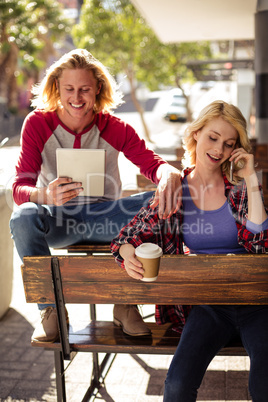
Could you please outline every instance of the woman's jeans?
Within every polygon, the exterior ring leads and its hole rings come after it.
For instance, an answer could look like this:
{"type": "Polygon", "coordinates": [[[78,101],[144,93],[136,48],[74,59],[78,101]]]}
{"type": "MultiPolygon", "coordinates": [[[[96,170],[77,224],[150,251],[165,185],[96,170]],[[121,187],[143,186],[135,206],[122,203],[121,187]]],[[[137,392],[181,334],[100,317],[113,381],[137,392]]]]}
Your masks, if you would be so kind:
{"type": "MultiPolygon", "coordinates": [[[[10,222],[10,227],[17,251],[21,259],[25,256],[40,256],[50,255],[50,247],[59,248],[78,243],[110,243],[114,237],[116,237],[121,229],[138,213],[141,207],[147,206],[153,192],[141,193],[114,201],[82,205],[72,206],[51,207],[42,205],[38,205],[30,202],[22,204],[17,210],[13,212],[10,222]]],[[[48,305],[38,305],[40,310],[48,305]]]]}
{"type": "Polygon", "coordinates": [[[218,351],[223,347],[234,337],[240,336],[244,346],[250,358],[249,389],[253,402],[268,402],[268,306],[195,306],[191,312],[182,333],[180,341],[168,371],[165,383],[164,402],[192,402],[196,401],[197,395],[197,391],[201,384],[204,375],[209,364],[218,351]]]}

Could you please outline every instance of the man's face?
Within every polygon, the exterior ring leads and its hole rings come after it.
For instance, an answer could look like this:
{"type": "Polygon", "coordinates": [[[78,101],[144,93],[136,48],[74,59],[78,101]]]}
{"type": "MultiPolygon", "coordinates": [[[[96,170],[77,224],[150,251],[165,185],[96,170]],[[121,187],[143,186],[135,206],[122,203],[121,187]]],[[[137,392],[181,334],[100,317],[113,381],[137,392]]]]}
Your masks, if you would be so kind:
{"type": "Polygon", "coordinates": [[[66,112],[74,119],[82,119],[85,115],[93,113],[93,108],[96,101],[96,96],[100,90],[97,86],[97,81],[94,77],[92,72],[84,69],[65,69],[62,73],[61,77],[59,78],[58,85],[60,96],[61,103],[64,110],[66,112]]]}

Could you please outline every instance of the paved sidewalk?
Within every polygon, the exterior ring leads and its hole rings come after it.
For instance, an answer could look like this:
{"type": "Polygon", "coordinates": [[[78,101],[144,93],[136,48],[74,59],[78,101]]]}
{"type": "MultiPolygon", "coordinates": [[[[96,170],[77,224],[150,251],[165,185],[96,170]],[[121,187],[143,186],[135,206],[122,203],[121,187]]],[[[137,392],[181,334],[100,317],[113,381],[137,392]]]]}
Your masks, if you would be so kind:
{"type": "MultiPolygon", "coordinates": [[[[0,401],[44,401],[49,402],[56,401],[54,362],[53,353],[33,348],[30,344],[30,338],[34,327],[40,318],[35,304],[26,304],[20,271],[20,262],[15,253],[14,264],[13,298],[11,308],[0,322],[0,401]]],[[[171,356],[133,355],[117,355],[111,368],[106,378],[105,385],[97,396],[97,401],[116,402],[160,402],[163,398],[163,386],[166,374],[171,360],[171,356]]],[[[198,401],[206,402],[211,401],[217,402],[228,401],[242,402],[250,401],[247,389],[249,362],[248,357],[216,357],[211,364],[199,392],[198,401]]],[[[76,357],[67,372],[67,388],[68,402],[79,402],[83,396],[91,375],[91,354],[83,353],[76,357]]],[[[84,305],[78,308],[74,304],[68,307],[71,321],[78,318],[88,319],[88,306],[84,305]]],[[[112,319],[112,305],[98,306],[98,313],[104,319],[112,319]]],[[[153,310],[153,306],[144,306],[145,314],[153,310]]]]}

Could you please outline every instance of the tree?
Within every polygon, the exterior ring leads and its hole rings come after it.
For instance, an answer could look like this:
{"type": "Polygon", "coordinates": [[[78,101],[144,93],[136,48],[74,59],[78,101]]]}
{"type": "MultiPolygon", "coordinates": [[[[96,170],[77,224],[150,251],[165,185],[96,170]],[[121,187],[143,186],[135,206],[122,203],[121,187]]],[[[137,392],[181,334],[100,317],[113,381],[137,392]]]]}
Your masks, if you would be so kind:
{"type": "MultiPolygon", "coordinates": [[[[79,47],[86,48],[115,74],[122,73],[127,77],[130,84],[132,101],[140,114],[146,139],[150,141],[150,135],[143,114],[143,109],[138,100],[136,95],[137,83],[144,83],[150,90],[157,90],[161,84],[176,86],[182,88],[182,82],[190,77],[193,81],[193,76],[185,64],[186,61],[207,56],[209,49],[208,44],[183,44],[165,45],[159,42],[154,33],[129,0],[84,0],[80,21],[72,30],[74,43],[79,47]]],[[[191,114],[188,104],[189,118],[191,114]]],[[[185,94],[188,103],[187,95],[185,94]]]]}
{"type": "Polygon", "coordinates": [[[60,4],[56,1],[52,0],[2,0],[0,3],[0,72],[1,76],[0,85],[0,96],[7,100],[8,105],[10,109],[16,110],[18,105],[18,91],[17,84],[18,80],[22,75],[24,70],[37,72],[44,64],[37,56],[44,49],[53,51],[52,42],[59,39],[63,35],[70,31],[67,22],[63,16],[60,4]]]}
{"type": "Polygon", "coordinates": [[[174,85],[179,88],[180,88],[183,94],[186,99],[187,115],[187,120],[190,121],[192,120],[192,113],[189,102],[189,96],[185,92],[184,88],[182,84],[186,81],[191,82],[195,81],[195,79],[192,71],[186,66],[189,61],[200,59],[207,59],[211,58],[211,51],[210,47],[209,42],[188,42],[186,43],[176,43],[167,45],[162,48],[163,60],[166,60],[165,67],[164,69],[165,73],[161,78],[163,84],[168,85],[174,85]]]}
{"type": "Polygon", "coordinates": [[[73,28],[73,39],[75,44],[79,47],[85,48],[88,50],[105,65],[111,70],[114,75],[122,73],[127,77],[130,84],[132,100],[137,110],[140,114],[146,139],[150,141],[149,131],[145,122],[143,109],[136,95],[137,81],[137,77],[140,67],[140,52],[144,47],[148,48],[153,43],[159,43],[154,34],[134,7],[128,0],[115,1],[115,0],[104,1],[96,0],[86,0],[82,8],[80,23],[73,28]]]}

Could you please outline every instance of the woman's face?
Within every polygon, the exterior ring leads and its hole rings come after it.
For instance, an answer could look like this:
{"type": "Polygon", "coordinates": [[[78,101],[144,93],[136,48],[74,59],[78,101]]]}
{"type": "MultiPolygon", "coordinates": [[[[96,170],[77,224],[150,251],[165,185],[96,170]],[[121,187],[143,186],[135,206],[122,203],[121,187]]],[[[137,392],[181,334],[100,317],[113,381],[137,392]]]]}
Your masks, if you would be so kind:
{"type": "Polygon", "coordinates": [[[208,168],[217,168],[221,166],[223,162],[230,158],[231,153],[234,148],[238,138],[238,134],[235,128],[231,124],[220,117],[213,119],[208,123],[200,130],[193,135],[197,143],[196,146],[196,164],[200,163],[208,168]]]}
{"type": "Polygon", "coordinates": [[[61,103],[64,110],[71,118],[78,119],[82,119],[87,115],[93,113],[93,108],[96,101],[96,96],[100,90],[97,86],[97,81],[94,77],[92,72],[84,69],[65,69],[59,79],[58,86],[60,97],[61,103]]]}

